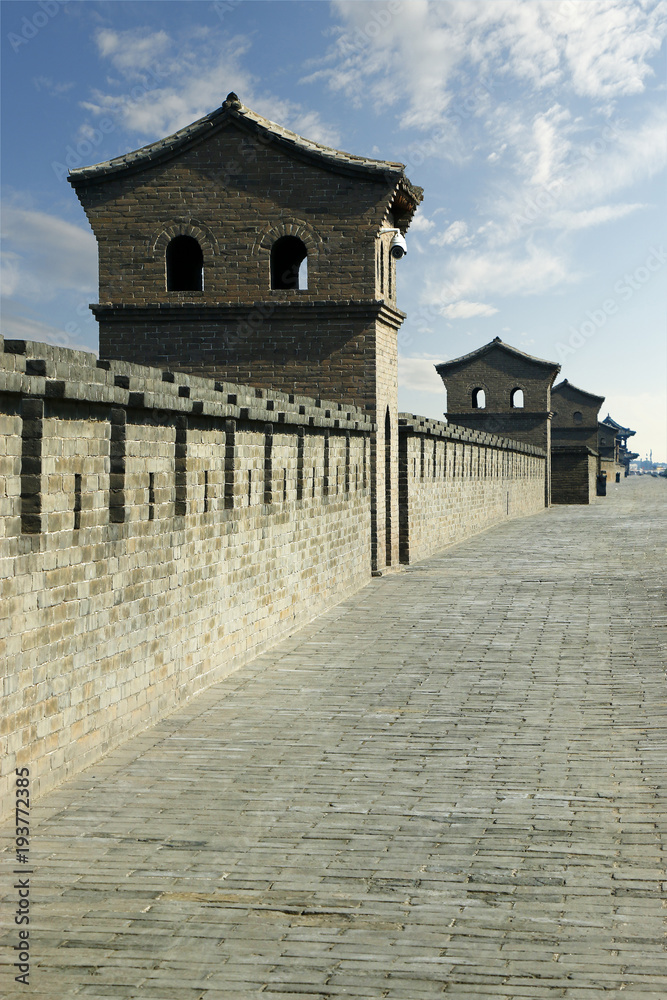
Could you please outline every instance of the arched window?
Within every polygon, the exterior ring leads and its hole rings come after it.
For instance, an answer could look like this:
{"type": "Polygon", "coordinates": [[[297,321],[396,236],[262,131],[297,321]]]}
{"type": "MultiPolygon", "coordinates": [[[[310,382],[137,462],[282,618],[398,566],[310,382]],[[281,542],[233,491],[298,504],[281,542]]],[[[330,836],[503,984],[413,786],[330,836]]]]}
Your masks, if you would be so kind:
{"type": "Polygon", "coordinates": [[[477,409],[484,409],[486,406],[485,390],[481,388],[475,388],[472,393],[472,408],[477,409]]]}
{"type": "Polygon", "coordinates": [[[275,241],[271,248],[271,289],[307,289],[307,249],[302,240],[294,236],[288,235],[282,237],[275,241]]]}
{"type": "Polygon", "coordinates": [[[582,423],[583,419],[583,415],[581,411],[574,411],[573,415],[573,419],[574,423],[578,425],[582,423]]]}
{"type": "Polygon", "coordinates": [[[510,404],[511,408],[524,408],[524,395],[523,390],[519,388],[516,388],[512,390],[510,398],[510,404]]]}
{"type": "Polygon", "coordinates": [[[168,245],[166,251],[166,269],[167,291],[203,291],[203,256],[201,247],[195,238],[185,235],[180,235],[173,238],[168,245]]]}

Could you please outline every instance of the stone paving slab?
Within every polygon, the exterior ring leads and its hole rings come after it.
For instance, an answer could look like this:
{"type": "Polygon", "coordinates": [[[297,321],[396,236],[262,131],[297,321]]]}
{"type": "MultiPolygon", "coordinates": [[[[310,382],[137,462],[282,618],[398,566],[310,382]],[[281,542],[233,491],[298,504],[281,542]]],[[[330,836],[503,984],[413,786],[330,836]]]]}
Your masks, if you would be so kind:
{"type": "MultiPolygon", "coordinates": [[[[626,480],[590,507],[559,507],[500,526],[403,572],[382,578],[44,798],[32,808],[31,986],[13,986],[11,968],[4,966],[6,994],[50,1000],[118,998],[164,1000],[295,1000],[352,997],[361,1000],[430,1000],[435,997],[517,1000],[593,1000],[601,995],[637,1000],[666,997],[664,836],[667,754],[664,573],[667,551],[667,482],[643,478],[626,480]]],[[[1,840],[9,870],[3,882],[3,945],[14,945],[11,830],[1,840]]]]}

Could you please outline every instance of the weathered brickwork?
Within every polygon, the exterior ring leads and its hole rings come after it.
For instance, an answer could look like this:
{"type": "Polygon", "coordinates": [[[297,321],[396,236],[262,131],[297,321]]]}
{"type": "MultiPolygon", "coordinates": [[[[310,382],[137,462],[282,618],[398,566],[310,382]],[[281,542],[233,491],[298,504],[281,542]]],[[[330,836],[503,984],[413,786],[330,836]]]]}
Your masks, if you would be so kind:
{"type": "Polygon", "coordinates": [[[399,414],[401,497],[401,562],[408,563],[425,558],[446,546],[470,536],[498,522],[533,513],[544,508],[545,452],[535,446],[407,414],[399,414]]]}
{"type": "Polygon", "coordinates": [[[2,657],[5,664],[2,754],[5,783],[15,767],[30,763],[35,794],[48,788],[150,723],[368,581],[370,574],[370,420],[366,414],[340,404],[257,390],[119,362],[97,362],[90,354],[13,341],[0,356],[1,444],[2,657]]]}

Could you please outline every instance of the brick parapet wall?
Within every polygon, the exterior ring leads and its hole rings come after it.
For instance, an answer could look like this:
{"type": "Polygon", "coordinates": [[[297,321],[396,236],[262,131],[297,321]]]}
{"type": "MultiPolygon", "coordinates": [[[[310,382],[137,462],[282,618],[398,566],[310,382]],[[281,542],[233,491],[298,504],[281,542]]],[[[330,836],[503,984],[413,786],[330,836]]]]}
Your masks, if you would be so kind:
{"type": "Polygon", "coordinates": [[[171,412],[235,419],[266,420],[295,425],[370,432],[375,428],[370,416],[349,404],[220,381],[176,371],[152,368],[118,360],[99,360],[91,352],[75,351],[36,342],[9,340],[0,337],[0,391],[54,399],[61,398],[93,403],[167,410],[171,412]]]}
{"type": "Polygon", "coordinates": [[[403,563],[415,562],[501,521],[537,512],[544,508],[544,485],[546,470],[546,452],[536,446],[498,436],[408,414],[399,414],[400,556],[403,563]]]}
{"type": "Polygon", "coordinates": [[[30,765],[34,793],[42,792],[174,709],[181,703],[368,582],[370,575],[370,435],[374,426],[367,414],[340,404],[202,379],[121,362],[98,362],[93,355],[29,342],[7,341],[0,355],[0,559],[3,593],[0,621],[0,647],[6,666],[1,744],[5,792],[15,766],[30,765]]]}
{"type": "Polygon", "coordinates": [[[541,457],[545,458],[545,451],[537,446],[511,438],[498,435],[484,431],[480,431],[458,425],[454,423],[447,423],[413,414],[399,413],[399,430],[401,434],[425,434],[445,440],[463,441],[541,457]]]}
{"type": "Polygon", "coordinates": [[[119,361],[98,361],[92,354],[21,341],[0,342],[0,553],[3,593],[0,646],[6,661],[4,725],[0,733],[5,783],[16,766],[30,765],[35,793],[45,790],[174,709],[181,703],[370,580],[374,539],[379,566],[396,561],[396,525],[399,529],[400,560],[412,562],[504,519],[539,510],[543,506],[544,451],[521,442],[405,414],[395,424],[393,369],[379,382],[372,415],[350,405],[119,361]],[[383,515],[370,530],[384,498],[390,503],[391,531],[383,515]],[[384,425],[389,407],[391,444],[385,448],[384,425]]]}

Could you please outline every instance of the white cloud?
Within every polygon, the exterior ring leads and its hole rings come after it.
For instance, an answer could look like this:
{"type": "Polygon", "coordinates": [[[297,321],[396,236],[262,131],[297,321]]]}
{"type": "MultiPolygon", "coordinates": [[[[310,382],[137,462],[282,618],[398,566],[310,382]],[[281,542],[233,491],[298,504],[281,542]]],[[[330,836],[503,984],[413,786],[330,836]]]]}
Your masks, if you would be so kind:
{"type": "Polygon", "coordinates": [[[498,312],[497,308],[486,303],[473,302],[462,300],[439,306],[438,310],[439,314],[449,319],[468,319],[476,316],[487,317],[494,315],[498,312]]]}
{"type": "Polygon", "coordinates": [[[63,329],[28,316],[12,309],[9,303],[3,303],[3,334],[5,338],[38,342],[75,350],[87,351],[96,354],[92,341],[97,339],[97,331],[96,327],[87,340],[82,328],[84,324],[74,323],[77,332],[72,334],[63,329]]]}
{"type": "Polygon", "coordinates": [[[447,263],[447,281],[426,270],[437,301],[441,284],[447,288],[446,304],[453,314],[456,302],[484,303],[488,295],[534,294],[581,277],[562,243],[553,244],[553,230],[565,235],[600,224],[617,222],[640,208],[642,195],[619,199],[625,189],[654,177],[667,163],[667,108],[647,88],[655,86],[652,62],[667,34],[667,3],[663,0],[483,0],[453,3],[406,0],[391,3],[336,0],[332,7],[338,18],[340,35],[314,74],[358,107],[372,103],[382,115],[394,114],[400,127],[421,131],[422,140],[409,137],[407,162],[419,165],[429,156],[475,170],[476,205],[441,232],[418,221],[415,231],[428,233],[428,246],[460,251],[475,245],[480,251],[447,263]],[[643,94],[642,102],[626,112],[633,120],[621,120],[616,109],[617,99],[643,94]]]}
{"type": "Polygon", "coordinates": [[[3,296],[13,296],[16,292],[20,283],[20,269],[21,259],[19,255],[10,251],[2,251],[0,254],[0,293],[3,296]]]}
{"type": "Polygon", "coordinates": [[[572,164],[564,180],[568,186],[570,200],[574,203],[590,204],[591,199],[597,201],[615,194],[628,186],[653,177],[667,165],[667,108],[660,105],[634,127],[616,127],[607,138],[596,136],[597,145],[593,144],[584,148],[572,164]]]}
{"type": "MultiPolygon", "coordinates": [[[[567,8],[564,25],[559,29],[563,57],[569,69],[573,88],[580,95],[597,98],[636,94],[644,91],[646,79],[652,76],[653,72],[647,60],[656,55],[667,32],[667,8],[664,2],[652,3],[630,0],[601,0],[595,3],[578,3],[571,1],[560,6],[567,8]]],[[[556,27],[556,21],[552,13],[551,22],[556,27]]]]}
{"type": "Polygon", "coordinates": [[[635,204],[602,205],[592,209],[579,211],[564,210],[554,213],[550,219],[550,226],[566,231],[580,230],[622,218],[647,206],[640,203],[635,204]]]}
{"type": "MultiPolygon", "coordinates": [[[[453,101],[454,83],[497,74],[531,83],[537,91],[563,84],[579,95],[599,99],[640,93],[653,74],[649,59],[656,55],[667,32],[667,18],[664,1],[652,5],[642,0],[561,0],[532,0],[531,4],[514,0],[479,0],[473,3],[449,3],[415,0],[386,4],[338,0],[333,5],[343,23],[341,34],[328,54],[327,64],[310,77],[326,78],[332,90],[345,92],[352,102],[373,101],[379,111],[398,105],[401,125],[428,128],[443,119],[453,101]]],[[[469,83],[470,96],[477,93],[478,108],[485,103],[478,84],[469,83]]]]}
{"type": "Polygon", "coordinates": [[[165,31],[152,31],[148,28],[131,29],[120,32],[105,28],[98,31],[95,39],[100,55],[110,60],[113,66],[128,79],[142,79],[144,71],[149,70],[166,57],[171,47],[171,40],[165,31]]]}
{"type": "Polygon", "coordinates": [[[470,240],[464,240],[468,230],[467,223],[462,220],[456,220],[448,226],[446,230],[438,235],[431,238],[429,242],[433,245],[439,246],[450,245],[457,243],[463,243],[465,245],[470,240]]]}
{"type": "Polygon", "coordinates": [[[435,370],[434,365],[443,359],[442,358],[424,357],[406,357],[398,356],[398,373],[399,385],[400,389],[414,390],[444,395],[444,385],[440,377],[435,370]]]}
{"type": "Polygon", "coordinates": [[[536,116],[532,124],[533,146],[526,158],[532,170],[531,184],[548,187],[554,182],[555,175],[560,173],[571,145],[569,140],[559,126],[570,121],[570,113],[558,105],[554,105],[546,112],[536,116]]]}
{"type": "Polygon", "coordinates": [[[410,227],[411,232],[427,232],[434,228],[435,223],[432,219],[428,219],[424,214],[421,209],[418,209],[413,218],[410,227]]]}
{"type": "Polygon", "coordinates": [[[41,76],[33,77],[33,84],[38,92],[45,92],[54,97],[60,97],[69,91],[75,86],[74,82],[54,82],[51,77],[41,76]]]}
{"type": "Polygon", "coordinates": [[[277,121],[315,141],[335,145],[340,138],[336,129],[324,122],[318,112],[304,108],[299,104],[257,91],[257,78],[242,67],[242,57],[250,47],[250,40],[244,36],[228,37],[209,29],[193,28],[189,35],[175,40],[164,31],[141,28],[120,32],[105,28],[97,33],[96,40],[101,57],[108,60],[120,75],[124,92],[97,90],[81,105],[95,117],[110,116],[129,132],[149,141],[168,135],[202,117],[221,105],[228,92],[234,89],[243,103],[264,116],[277,121]]]}
{"type": "Polygon", "coordinates": [[[610,221],[619,220],[642,207],[640,202],[614,204],[613,200],[626,189],[650,179],[667,165],[667,111],[661,107],[649,111],[645,118],[631,127],[629,122],[618,118],[593,126],[559,113],[549,114],[548,143],[544,132],[541,150],[535,142],[535,119],[530,125],[522,124],[520,113],[507,113],[497,127],[497,134],[508,140],[514,149],[516,167],[513,173],[496,178],[480,197],[479,208],[488,220],[477,232],[478,238],[483,235],[489,248],[502,247],[539,230],[558,229],[565,233],[610,221]]]}
{"type": "Polygon", "coordinates": [[[47,213],[6,206],[2,212],[3,240],[7,249],[3,261],[3,284],[8,294],[48,302],[64,290],[74,290],[83,295],[92,293],[97,286],[97,243],[92,233],[47,213]]]}
{"type": "Polygon", "coordinates": [[[440,267],[437,274],[432,272],[425,277],[422,301],[428,307],[434,308],[449,318],[469,318],[473,316],[489,316],[498,311],[495,307],[475,300],[492,295],[536,295],[565,282],[573,280],[565,258],[554,253],[551,249],[529,245],[524,249],[513,251],[509,249],[480,252],[466,251],[452,257],[444,270],[440,267]]]}

